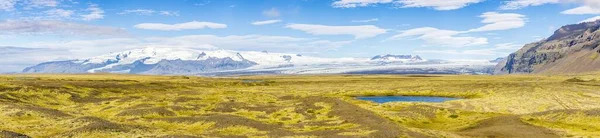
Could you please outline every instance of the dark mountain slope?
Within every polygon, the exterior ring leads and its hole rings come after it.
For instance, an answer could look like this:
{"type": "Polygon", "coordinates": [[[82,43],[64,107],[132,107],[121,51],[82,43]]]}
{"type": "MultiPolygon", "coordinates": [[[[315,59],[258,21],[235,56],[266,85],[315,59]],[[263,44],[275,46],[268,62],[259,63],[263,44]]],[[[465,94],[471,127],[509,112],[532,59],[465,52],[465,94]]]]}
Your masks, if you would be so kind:
{"type": "Polygon", "coordinates": [[[595,71],[600,71],[600,58],[599,60],[600,48],[599,46],[600,42],[600,20],[597,21],[564,26],[559,29],[550,37],[544,40],[526,45],[515,53],[510,54],[507,58],[506,62],[499,63],[495,70],[495,74],[510,74],[533,73],[575,73],[595,71]]]}

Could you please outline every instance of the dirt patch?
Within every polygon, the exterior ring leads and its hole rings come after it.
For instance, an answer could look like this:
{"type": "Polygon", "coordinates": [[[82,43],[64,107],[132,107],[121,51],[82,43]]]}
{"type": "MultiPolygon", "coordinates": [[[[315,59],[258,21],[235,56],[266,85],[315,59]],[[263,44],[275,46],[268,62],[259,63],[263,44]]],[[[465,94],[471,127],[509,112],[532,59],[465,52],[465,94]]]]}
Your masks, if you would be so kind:
{"type": "Polygon", "coordinates": [[[437,77],[442,77],[442,76],[428,75],[406,75],[406,77],[413,77],[422,78],[437,77]]]}
{"type": "Polygon", "coordinates": [[[586,114],[590,116],[600,116],[600,109],[592,109],[594,110],[589,110],[585,111],[586,114]]]}
{"type": "Polygon", "coordinates": [[[233,115],[217,114],[213,114],[211,115],[200,116],[192,117],[182,117],[166,118],[156,119],[159,120],[175,123],[192,123],[201,121],[212,122],[216,122],[214,128],[217,129],[224,128],[237,125],[242,126],[247,126],[252,127],[258,129],[262,131],[269,131],[268,135],[274,137],[278,137],[295,135],[293,132],[283,129],[283,127],[279,125],[273,124],[269,124],[254,120],[249,119],[242,117],[233,115]]]}
{"type": "Polygon", "coordinates": [[[0,92],[5,92],[18,91],[19,90],[23,88],[21,87],[8,87],[0,86],[0,92]]]}
{"type": "Polygon", "coordinates": [[[212,110],[216,112],[221,112],[226,113],[235,112],[237,108],[238,110],[246,105],[244,103],[234,102],[223,102],[221,103],[220,103],[212,110]]]}
{"type": "Polygon", "coordinates": [[[172,102],[176,104],[190,101],[197,100],[202,100],[201,98],[185,97],[179,97],[172,102]]]}
{"type": "Polygon", "coordinates": [[[160,137],[161,138],[203,138],[201,137],[196,136],[182,135],[168,135],[160,137]]]}
{"type": "Polygon", "coordinates": [[[117,102],[121,102],[121,103],[125,102],[129,102],[134,101],[138,99],[140,99],[143,97],[139,96],[127,96],[129,97],[122,98],[118,100],[117,101],[117,102]]]}
{"type": "Polygon", "coordinates": [[[20,103],[21,101],[17,99],[13,98],[10,97],[4,94],[0,94],[0,102],[15,103],[20,103]]]}
{"type": "Polygon", "coordinates": [[[476,126],[461,131],[459,134],[467,136],[478,137],[527,137],[552,138],[556,138],[560,137],[551,130],[544,128],[530,125],[525,123],[521,121],[519,116],[499,116],[501,117],[496,117],[484,120],[476,126]]]}
{"type": "Polygon", "coordinates": [[[401,116],[406,118],[415,119],[419,119],[419,117],[423,117],[421,116],[431,119],[436,118],[436,112],[438,112],[440,110],[447,110],[451,113],[456,113],[456,111],[451,109],[446,109],[432,106],[428,105],[413,105],[415,106],[411,106],[401,109],[403,110],[398,111],[397,116],[401,116]]]}
{"type": "Polygon", "coordinates": [[[282,96],[278,98],[281,100],[290,100],[299,99],[302,97],[288,95],[286,96],[282,96]]]}
{"type": "Polygon", "coordinates": [[[63,93],[68,93],[71,95],[70,100],[74,102],[81,103],[100,103],[106,101],[111,101],[119,98],[104,98],[96,97],[100,95],[100,92],[96,91],[92,91],[89,96],[83,97],[80,95],[76,93],[69,92],[65,92],[63,93]]]}
{"type": "Polygon", "coordinates": [[[154,104],[137,104],[137,105],[126,108],[125,108],[126,110],[139,109],[147,108],[151,108],[155,106],[154,104]]]}
{"type": "Polygon", "coordinates": [[[600,109],[582,110],[569,109],[567,110],[555,110],[540,112],[531,114],[531,115],[538,116],[550,114],[558,114],[556,113],[570,114],[583,113],[588,116],[600,116],[600,109]]]}
{"type": "Polygon", "coordinates": [[[0,138],[32,138],[26,135],[10,131],[2,130],[0,130],[0,138]]]}
{"type": "Polygon", "coordinates": [[[146,129],[145,127],[139,126],[128,125],[120,124],[108,121],[100,118],[94,117],[82,117],[74,120],[74,122],[87,123],[89,123],[86,125],[75,129],[61,134],[60,136],[67,137],[72,137],[79,133],[90,132],[112,132],[116,133],[123,132],[129,132],[135,129],[146,129]]]}
{"type": "MultiPolygon", "coordinates": [[[[369,128],[377,131],[370,134],[369,137],[387,138],[403,136],[414,137],[429,137],[419,133],[413,132],[405,128],[401,128],[401,127],[390,120],[386,119],[367,110],[352,104],[346,102],[336,98],[322,97],[308,97],[304,99],[304,103],[310,103],[323,102],[329,103],[333,105],[332,110],[329,115],[338,116],[342,119],[351,123],[359,124],[361,126],[369,128]]],[[[339,135],[335,137],[340,137],[339,135]]]]}
{"type": "Polygon", "coordinates": [[[158,107],[156,108],[138,109],[131,109],[125,110],[116,115],[119,116],[142,116],[154,114],[157,114],[161,116],[176,116],[176,113],[173,112],[169,110],[164,107],[158,107]]]}
{"type": "Polygon", "coordinates": [[[25,111],[30,111],[38,113],[40,113],[49,117],[55,117],[61,118],[68,117],[72,117],[72,116],[59,110],[47,108],[36,106],[27,106],[20,108],[25,111]]]}
{"type": "Polygon", "coordinates": [[[259,106],[253,107],[248,106],[241,108],[244,109],[252,111],[262,111],[268,114],[270,114],[274,112],[278,112],[276,111],[283,109],[284,107],[275,106],[271,105],[267,105],[263,106],[259,106]]]}

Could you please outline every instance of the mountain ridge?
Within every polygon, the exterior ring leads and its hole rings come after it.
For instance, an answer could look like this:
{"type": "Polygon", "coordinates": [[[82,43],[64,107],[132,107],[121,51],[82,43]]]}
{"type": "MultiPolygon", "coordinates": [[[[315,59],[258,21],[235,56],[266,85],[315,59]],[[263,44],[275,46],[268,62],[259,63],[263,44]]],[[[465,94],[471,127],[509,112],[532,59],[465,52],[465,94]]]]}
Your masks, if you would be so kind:
{"type": "Polygon", "coordinates": [[[370,58],[325,58],[305,56],[298,54],[278,53],[250,51],[212,50],[199,50],[180,48],[165,48],[149,47],[147,48],[130,50],[121,52],[117,52],[89,58],[72,60],[46,62],[24,69],[23,73],[98,73],[102,72],[140,74],[175,75],[229,75],[234,74],[238,75],[251,74],[365,74],[427,74],[431,73],[440,74],[489,74],[494,64],[486,60],[464,60],[460,61],[426,60],[417,55],[394,55],[390,54],[380,55],[370,58]]]}
{"type": "Polygon", "coordinates": [[[537,73],[563,74],[564,73],[576,73],[596,71],[600,70],[600,59],[597,58],[600,53],[600,20],[592,22],[587,22],[576,24],[567,25],[562,27],[555,31],[553,35],[543,40],[525,45],[524,47],[508,56],[506,61],[499,63],[495,69],[494,74],[514,74],[537,73]]]}

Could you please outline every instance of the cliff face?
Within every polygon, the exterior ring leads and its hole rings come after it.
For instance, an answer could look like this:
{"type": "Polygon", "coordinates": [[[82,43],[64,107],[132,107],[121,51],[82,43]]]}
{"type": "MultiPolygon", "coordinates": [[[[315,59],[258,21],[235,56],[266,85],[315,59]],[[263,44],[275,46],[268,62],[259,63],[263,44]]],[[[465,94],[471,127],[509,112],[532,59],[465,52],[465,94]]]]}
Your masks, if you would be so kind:
{"type": "Polygon", "coordinates": [[[600,51],[600,20],[597,21],[564,26],[559,29],[551,36],[544,40],[526,45],[515,53],[510,54],[505,62],[500,62],[493,73],[498,74],[512,74],[535,73],[576,73],[594,71],[600,71],[600,61],[599,57],[600,51]]]}

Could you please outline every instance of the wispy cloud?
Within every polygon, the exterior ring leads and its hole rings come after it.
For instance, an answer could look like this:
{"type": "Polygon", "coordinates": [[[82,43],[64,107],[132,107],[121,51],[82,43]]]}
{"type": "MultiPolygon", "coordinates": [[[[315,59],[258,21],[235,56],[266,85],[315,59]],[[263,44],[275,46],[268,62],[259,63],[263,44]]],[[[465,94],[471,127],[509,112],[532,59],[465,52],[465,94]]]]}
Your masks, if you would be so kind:
{"type": "Polygon", "coordinates": [[[563,14],[571,14],[575,15],[590,14],[600,14],[600,1],[596,0],[512,0],[510,1],[506,1],[500,8],[500,9],[505,10],[512,10],[525,8],[531,6],[538,6],[546,4],[572,3],[580,5],[580,6],[575,8],[566,10],[561,12],[563,14]]]}
{"type": "Polygon", "coordinates": [[[336,0],[332,5],[333,7],[340,8],[350,8],[363,7],[375,5],[380,4],[393,4],[398,7],[405,8],[427,7],[432,8],[436,10],[454,10],[459,9],[465,7],[470,4],[479,3],[485,0],[336,0]]]}
{"type": "Polygon", "coordinates": [[[18,0],[3,0],[1,1],[0,2],[0,10],[9,11],[14,11],[15,9],[15,5],[16,5],[18,0]]]}
{"type": "Polygon", "coordinates": [[[469,30],[469,32],[478,32],[489,31],[504,30],[518,28],[525,26],[526,20],[526,16],[524,15],[513,13],[504,13],[490,12],[486,12],[479,16],[485,19],[481,22],[486,24],[487,25],[481,27],[469,30]]]}
{"type": "Polygon", "coordinates": [[[425,7],[429,7],[434,9],[443,11],[444,10],[453,10],[460,9],[469,5],[485,1],[483,0],[399,0],[396,2],[401,5],[400,7],[404,8],[425,7]]]}
{"type": "Polygon", "coordinates": [[[597,16],[590,18],[580,21],[579,23],[590,22],[592,22],[600,20],[600,16],[597,16]]]}
{"type": "Polygon", "coordinates": [[[169,31],[191,30],[198,29],[210,28],[211,29],[218,29],[227,28],[226,24],[215,23],[211,22],[203,22],[194,21],[190,22],[174,24],[152,23],[143,23],[135,25],[134,27],[140,29],[154,30],[169,31]]]}
{"type": "Polygon", "coordinates": [[[582,6],[564,11],[560,13],[562,14],[569,14],[576,15],[593,14],[600,14],[600,7],[582,6]]]}
{"type": "Polygon", "coordinates": [[[262,13],[264,16],[271,17],[279,17],[281,14],[278,9],[274,8],[271,8],[271,9],[263,11],[262,13]]]}
{"type": "Polygon", "coordinates": [[[303,31],[310,34],[317,35],[351,35],[355,37],[356,39],[360,39],[374,37],[378,35],[386,33],[388,31],[385,29],[383,29],[373,25],[350,26],[329,26],[325,25],[307,24],[290,24],[285,27],[291,29],[303,31]]]}
{"type": "Polygon", "coordinates": [[[51,17],[55,17],[66,18],[72,17],[72,16],[75,12],[73,10],[57,9],[53,9],[45,11],[46,14],[51,17]]]}
{"type": "Polygon", "coordinates": [[[263,21],[257,21],[250,24],[254,25],[265,25],[277,23],[282,22],[282,20],[267,20],[263,21]]]}
{"type": "Polygon", "coordinates": [[[9,34],[30,35],[48,34],[69,35],[90,35],[113,36],[123,36],[127,34],[125,30],[118,28],[109,27],[103,26],[98,26],[82,24],[65,22],[61,21],[52,21],[44,20],[40,21],[34,20],[31,21],[27,20],[9,20],[0,22],[0,32],[11,33],[9,34]]]}
{"type": "Polygon", "coordinates": [[[350,22],[357,22],[362,23],[375,22],[380,20],[377,18],[371,18],[373,19],[359,20],[353,20],[350,22]]]}
{"type": "Polygon", "coordinates": [[[404,31],[397,35],[387,39],[390,40],[395,40],[407,38],[412,38],[421,40],[425,42],[425,45],[432,46],[462,47],[488,44],[488,39],[484,37],[460,36],[461,35],[470,33],[475,32],[479,32],[494,31],[511,29],[523,27],[526,19],[524,15],[512,13],[508,13],[486,12],[479,16],[483,18],[482,23],[485,23],[486,25],[476,28],[465,31],[446,30],[430,27],[424,27],[412,29],[404,31]]]}
{"type": "Polygon", "coordinates": [[[134,14],[141,15],[151,15],[155,13],[155,11],[154,10],[146,9],[135,9],[131,10],[125,10],[116,14],[121,15],[134,14]]]}
{"type": "Polygon", "coordinates": [[[499,8],[502,10],[513,10],[520,9],[531,6],[537,6],[547,4],[553,4],[558,3],[561,1],[559,0],[513,0],[509,1],[505,1],[504,4],[499,8]]]}
{"type": "Polygon", "coordinates": [[[26,8],[33,8],[50,7],[56,7],[60,4],[60,0],[21,0],[23,1],[26,8]]]}
{"type": "Polygon", "coordinates": [[[159,13],[160,15],[169,16],[180,16],[179,12],[175,11],[160,11],[159,13]]]}
{"type": "Polygon", "coordinates": [[[445,30],[429,27],[424,27],[422,28],[417,28],[409,30],[404,31],[397,35],[393,36],[388,40],[395,40],[407,38],[413,38],[425,41],[425,44],[431,46],[437,46],[458,47],[472,46],[479,45],[483,45],[488,44],[487,38],[480,37],[476,37],[456,36],[462,33],[458,31],[445,30]]]}
{"type": "Polygon", "coordinates": [[[123,10],[123,11],[116,14],[120,15],[126,15],[130,14],[141,15],[148,16],[153,15],[157,15],[174,16],[179,16],[179,12],[175,11],[157,11],[149,9],[132,9],[130,10],[123,10]]]}
{"type": "Polygon", "coordinates": [[[80,16],[84,19],[82,20],[88,21],[100,19],[103,19],[104,17],[104,10],[103,10],[96,4],[90,4],[88,8],[86,10],[90,12],[89,14],[82,15],[80,16]]]}
{"type": "Polygon", "coordinates": [[[491,48],[476,49],[464,50],[418,50],[414,52],[416,53],[435,54],[456,55],[477,55],[494,56],[492,55],[499,56],[505,56],[508,52],[505,51],[513,51],[518,49],[522,47],[522,45],[515,44],[511,43],[504,43],[502,44],[498,44],[491,48]]]}

